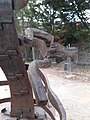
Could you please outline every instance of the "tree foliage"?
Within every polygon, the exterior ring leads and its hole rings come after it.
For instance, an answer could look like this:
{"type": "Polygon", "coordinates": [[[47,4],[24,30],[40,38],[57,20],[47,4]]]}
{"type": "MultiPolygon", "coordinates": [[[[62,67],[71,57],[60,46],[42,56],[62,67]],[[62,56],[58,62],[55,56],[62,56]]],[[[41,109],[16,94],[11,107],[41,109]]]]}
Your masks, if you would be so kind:
{"type": "Polygon", "coordinates": [[[23,9],[15,11],[16,24],[18,32],[24,34],[24,32],[25,28],[30,27],[38,27],[38,23],[35,19],[35,10],[36,2],[32,0],[29,0],[28,5],[27,3],[27,7],[26,5],[23,9]]]}
{"type": "Polygon", "coordinates": [[[88,20],[89,18],[87,17],[86,10],[90,9],[90,1],[88,0],[45,0],[38,2],[34,0],[29,0],[28,4],[27,5],[24,9],[21,10],[16,12],[16,20],[17,28],[19,32],[23,32],[26,27],[36,27],[44,30],[53,34],[53,35],[60,36],[60,38],[64,38],[64,42],[68,43],[69,42],[74,43],[79,40],[81,39],[81,33],[85,32],[88,36],[89,27],[88,26],[88,20]]]}

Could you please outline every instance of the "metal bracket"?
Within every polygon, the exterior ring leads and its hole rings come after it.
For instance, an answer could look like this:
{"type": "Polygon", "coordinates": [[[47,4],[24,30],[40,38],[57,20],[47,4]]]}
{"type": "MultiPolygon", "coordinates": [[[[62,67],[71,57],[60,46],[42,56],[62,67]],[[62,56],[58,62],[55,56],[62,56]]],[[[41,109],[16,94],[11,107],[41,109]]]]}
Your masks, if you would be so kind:
{"type": "Polygon", "coordinates": [[[19,92],[17,92],[12,94],[15,96],[21,96],[21,93],[19,92]]]}
{"type": "Polygon", "coordinates": [[[13,75],[9,75],[8,77],[7,75],[8,80],[17,80],[17,77],[13,75]]]}
{"type": "Polygon", "coordinates": [[[29,94],[29,91],[25,90],[20,90],[22,91],[13,93],[14,96],[24,96],[29,94]]]}
{"type": "Polygon", "coordinates": [[[27,113],[31,112],[31,109],[29,108],[23,108],[21,109],[22,113],[27,113]]]}
{"type": "Polygon", "coordinates": [[[21,90],[21,95],[23,96],[24,95],[28,95],[29,93],[29,91],[25,90],[21,90]]]}
{"type": "Polygon", "coordinates": [[[22,75],[24,74],[18,73],[14,73],[16,74],[12,74],[7,76],[9,80],[16,80],[24,76],[22,75]]]}
{"type": "Polygon", "coordinates": [[[17,50],[12,50],[14,49],[10,50],[12,49],[8,50],[7,51],[8,55],[12,56],[16,56],[18,54],[17,50]]]}
{"type": "Polygon", "coordinates": [[[2,24],[0,24],[0,30],[4,29],[3,28],[2,24]]]}
{"type": "Polygon", "coordinates": [[[31,109],[29,108],[22,108],[20,109],[15,111],[17,116],[23,115],[23,113],[30,113],[31,111],[31,109]]]}
{"type": "Polygon", "coordinates": [[[5,54],[1,54],[0,57],[0,61],[6,60],[10,60],[9,56],[5,54]]]}

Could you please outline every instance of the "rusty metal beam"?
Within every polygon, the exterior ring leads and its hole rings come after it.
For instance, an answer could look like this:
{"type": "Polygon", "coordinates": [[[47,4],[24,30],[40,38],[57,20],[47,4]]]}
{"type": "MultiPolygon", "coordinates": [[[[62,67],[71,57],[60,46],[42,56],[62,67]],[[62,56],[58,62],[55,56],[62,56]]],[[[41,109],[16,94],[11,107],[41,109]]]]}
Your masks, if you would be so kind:
{"type": "Polygon", "coordinates": [[[32,62],[29,67],[29,77],[31,78],[32,82],[35,95],[36,99],[38,105],[45,106],[47,104],[48,100],[47,95],[46,97],[46,92],[41,80],[41,79],[38,74],[37,70],[37,66],[35,62],[32,62]]]}
{"type": "Polygon", "coordinates": [[[11,98],[3,98],[5,99],[0,99],[0,104],[3,103],[12,101],[11,100],[11,98]]]}

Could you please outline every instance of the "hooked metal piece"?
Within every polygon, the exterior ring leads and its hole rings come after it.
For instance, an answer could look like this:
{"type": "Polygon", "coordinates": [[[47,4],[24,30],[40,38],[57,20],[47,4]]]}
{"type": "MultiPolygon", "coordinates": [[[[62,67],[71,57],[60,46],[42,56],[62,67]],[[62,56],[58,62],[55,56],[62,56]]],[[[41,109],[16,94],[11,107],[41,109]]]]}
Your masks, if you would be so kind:
{"type": "Polygon", "coordinates": [[[17,10],[22,8],[27,4],[28,0],[13,0],[13,6],[14,8],[12,9],[17,10]]]}

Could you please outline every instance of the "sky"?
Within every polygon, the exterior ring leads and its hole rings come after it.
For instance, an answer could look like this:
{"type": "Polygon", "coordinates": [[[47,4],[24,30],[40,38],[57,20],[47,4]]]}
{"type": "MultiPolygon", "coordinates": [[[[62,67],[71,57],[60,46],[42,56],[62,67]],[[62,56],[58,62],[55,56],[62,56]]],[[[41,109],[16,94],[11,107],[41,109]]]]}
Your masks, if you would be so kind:
{"type": "MultiPolygon", "coordinates": [[[[90,10],[86,10],[87,17],[89,18],[88,21],[89,24],[90,22],[90,10]]],[[[43,1],[44,0],[37,0],[37,3],[39,3],[43,1]]]]}
{"type": "Polygon", "coordinates": [[[89,18],[88,22],[90,23],[90,10],[86,10],[87,16],[89,18]]]}

